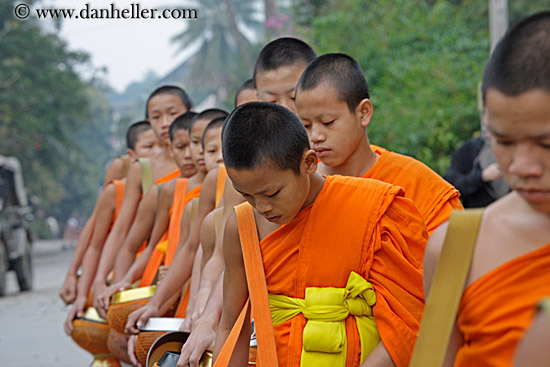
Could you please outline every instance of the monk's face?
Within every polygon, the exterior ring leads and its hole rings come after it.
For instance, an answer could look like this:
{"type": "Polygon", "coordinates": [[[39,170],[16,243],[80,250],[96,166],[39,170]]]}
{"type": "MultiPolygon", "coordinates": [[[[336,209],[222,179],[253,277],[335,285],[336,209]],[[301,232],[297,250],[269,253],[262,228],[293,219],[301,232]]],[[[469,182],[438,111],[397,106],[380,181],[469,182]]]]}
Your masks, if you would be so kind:
{"type": "Polygon", "coordinates": [[[150,157],[159,152],[159,142],[151,128],[139,134],[137,138],[135,143],[134,150],[128,150],[128,153],[131,159],[146,158],[150,157]]]}
{"type": "Polygon", "coordinates": [[[203,151],[202,146],[202,136],[206,127],[210,121],[203,119],[199,119],[194,122],[192,127],[190,131],[190,149],[193,162],[195,166],[199,171],[203,172],[207,172],[205,164],[203,151]]]}
{"type": "Polygon", "coordinates": [[[290,222],[304,206],[310,190],[310,175],[316,171],[317,157],[313,151],[309,151],[310,159],[303,158],[299,174],[292,170],[282,170],[272,164],[262,164],[258,167],[250,169],[236,169],[228,167],[227,171],[235,189],[262,215],[269,221],[281,225],[290,222]]]}
{"type": "Polygon", "coordinates": [[[534,90],[523,93],[517,96],[508,96],[490,88],[486,95],[486,118],[487,128],[495,156],[509,185],[534,209],[541,212],[550,213],[550,93],[542,90],[534,90]]]}
{"type": "Polygon", "coordinates": [[[209,171],[213,169],[223,162],[221,137],[222,126],[208,129],[204,135],[204,160],[206,168],[209,171]]]}
{"type": "Polygon", "coordinates": [[[258,95],[258,100],[264,102],[271,102],[285,107],[295,113],[296,113],[295,99],[295,89],[301,75],[308,64],[302,63],[301,63],[280,67],[276,69],[267,71],[258,71],[256,77],[256,87],[258,95]]]}
{"type": "Polygon", "coordinates": [[[236,107],[246,103],[258,101],[258,94],[256,90],[254,89],[242,89],[237,96],[236,101],[236,107]]]}
{"type": "Polygon", "coordinates": [[[147,106],[148,119],[159,141],[167,146],[170,144],[169,129],[172,122],[180,115],[187,112],[187,108],[178,96],[170,94],[159,94],[150,99],[147,106]]]}
{"type": "Polygon", "coordinates": [[[190,150],[190,143],[189,134],[187,129],[179,129],[173,133],[173,138],[171,142],[171,148],[170,152],[175,161],[177,165],[180,169],[183,177],[191,177],[198,171],[192,161],[190,150]]]}
{"type": "Polygon", "coordinates": [[[372,116],[372,103],[367,99],[363,100],[352,112],[345,101],[339,100],[336,89],[329,83],[321,83],[317,87],[307,90],[297,90],[296,97],[297,114],[307,131],[312,149],[316,151],[323,164],[334,167],[344,164],[357,150],[362,141],[366,139],[365,127],[369,124],[372,116]]]}

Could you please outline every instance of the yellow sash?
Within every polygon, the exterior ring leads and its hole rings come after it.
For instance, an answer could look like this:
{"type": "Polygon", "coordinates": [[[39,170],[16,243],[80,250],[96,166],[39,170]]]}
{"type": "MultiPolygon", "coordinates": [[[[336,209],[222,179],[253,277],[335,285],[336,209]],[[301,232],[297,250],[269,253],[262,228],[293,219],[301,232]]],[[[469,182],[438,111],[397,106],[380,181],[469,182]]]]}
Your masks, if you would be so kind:
{"type": "Polygon", "coordinates": [[[303,332],[303,346],[301,358],[301,366],[305,367],[322,366],[346,366],[347,340],[345,324],[345,319],[350,315],[355,316],[361,343],[361,363],[379,343],[380,339],[372,311],[372,307],[376,302],[376,296],[371,284],[355,272],[351,272],[346,288],[323,287],[325,288],[310,287],[306,288],[305,299],[293,298],[282,295],[269,294],[269,301],[273,324],[276,325],[286,321],[301,313],[308,320],[303,332]]]}

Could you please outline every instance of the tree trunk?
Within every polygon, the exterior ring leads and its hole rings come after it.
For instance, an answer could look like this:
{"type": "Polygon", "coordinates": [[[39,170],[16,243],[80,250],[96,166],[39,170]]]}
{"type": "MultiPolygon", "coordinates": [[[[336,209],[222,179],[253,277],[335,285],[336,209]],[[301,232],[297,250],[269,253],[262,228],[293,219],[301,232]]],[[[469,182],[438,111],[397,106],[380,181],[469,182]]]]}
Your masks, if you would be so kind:
{"type": "Polygon", "coordinates": [[[222,0],[222,3],[225,4],[231,27],[235,36],[237,43],[237,45],[247,68],[252,71],[253,66],[250,51],[248,47],[248,42],[238,28],[238,27],[231,4],[229,0],[222,0]]]}

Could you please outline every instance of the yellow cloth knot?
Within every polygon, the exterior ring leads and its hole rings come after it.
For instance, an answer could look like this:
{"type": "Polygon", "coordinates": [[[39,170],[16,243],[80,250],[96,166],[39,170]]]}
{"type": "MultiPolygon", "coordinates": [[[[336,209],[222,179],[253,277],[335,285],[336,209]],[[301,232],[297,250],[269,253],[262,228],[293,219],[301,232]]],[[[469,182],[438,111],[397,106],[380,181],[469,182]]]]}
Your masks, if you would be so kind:
{"type": "Polygon", "coordinates": [[[156,249],[161,252],[161,253],[166,254],[167,250],[168,242],[168,240],[163,240],[165,241],[160,242],[156,245],[156,249]]]}
{"type": "Polygon", "coordinates": [[[372,312],[372,307],[376,302],[376,296],[372,285],[355,272],[351,272],[346,288],[338,288],[328,287],[322,288],[312,287],[306,288],[305,299],[293,298],[281,295],[268,294],[274,326],[286,321],[301,313],[308,320],[303,333],[303,345],[301,361],[301,366],[346,366],[347,340],[345,325],[345,320],[350,314],[355,316],[361,342],[361,363],[380,340],[372,312]]]}

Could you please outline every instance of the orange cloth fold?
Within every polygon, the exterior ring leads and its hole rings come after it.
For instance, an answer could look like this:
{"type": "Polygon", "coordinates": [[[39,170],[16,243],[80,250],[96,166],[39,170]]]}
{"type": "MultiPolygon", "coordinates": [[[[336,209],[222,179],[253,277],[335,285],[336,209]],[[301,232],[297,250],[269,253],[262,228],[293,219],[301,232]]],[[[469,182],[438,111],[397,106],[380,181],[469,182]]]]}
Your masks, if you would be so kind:
{"type": "Polygon", "coordinates": [[[115,188],[115,197],[116,203],[115,210],[112,221],[112,225],[115,225],[114,224],[118,215],[123,201],[125,190],[125,182],[121,180],[113,180],[112,182],[115,188]]]}
{"type": "MultiPolygon", "coordinates": [[[[325,185],[312,205],[301,210],[295,218],[263,239],[260,244],[269,293],[304,299],[306,287],[345,287],[351,271],[357,272],[374,286],[377,298],[373,311],[381,338],[397,366],[401,367],[408,365],[418,330],[423,307],[421,263],[413,255],[425,247],[428,235],[421,216],[411,200],[404,198],[402,189],[379,181],[337,176],[327,177],[325,185]]],[[[302,335],[307,320],[300,314],[289,320],[274,326],[279,366],[299,366],[302,349],[302,335]]],[[[360,341],[354,317],[350,316],[346,319],[347,345],[347,366],[358,366],[360,362],[360,341]]]]}
{"type": "Polygon", "coordinates": [[[170,216],[169,225],[167,230],[157,244],[148,263],[141,280],[140,286],[151,285],[156,275],[161,264],[170,265],[175,255],[179,241],[181,226],[181,220],[186,204],[200,193],[200,188],[195,188],[187,192],[188,182],[188,178],[179,178],[176,182],[172,205],[170,209],[170,216]],[[158,246],[167,240],[167,246],[162,248],[158,246]]]}
{"type": "Polygon", "coordinates": [[[158,179],[154,182],[155,185],[162,184],[177,178],[181,176],[181,172],[180,169],[176,169],[170,173],[158,179]]]}
{"type": "Polygon", "coordinates": [[[215,207],[218,207],[218,205],[223,195],[227,173],[225,166],[223,164],[219,164],[216,189],[215,207]]]}
{"type": "Polygon", "coordinates": [[[531,323],[536,311],[536,307],[541,298],[545,296],[550,296],[550,243],[536,250],[508,262],[491,271],[467,287],[463,295],[459,308],[457,322],[459,329],[464,336],[464,342],[457,354],[455,361],[455,367],[494,367],[511,366],[514,354],[519,341],[531,323]]]}
{"type": "Polygon", "coordinates": [[[453,209],[464,209],[459,199],[460,194],[457,189],[423,163],[410,157],[396,153],[388,151],[375,145],[371,145],[372,150],[380,155],[378,160],[362,177],[377,179],[402,187],[405,191],[405,196],[413,201],[424,219],[430,235],[439,225],[448,220],[453,209]]]}

